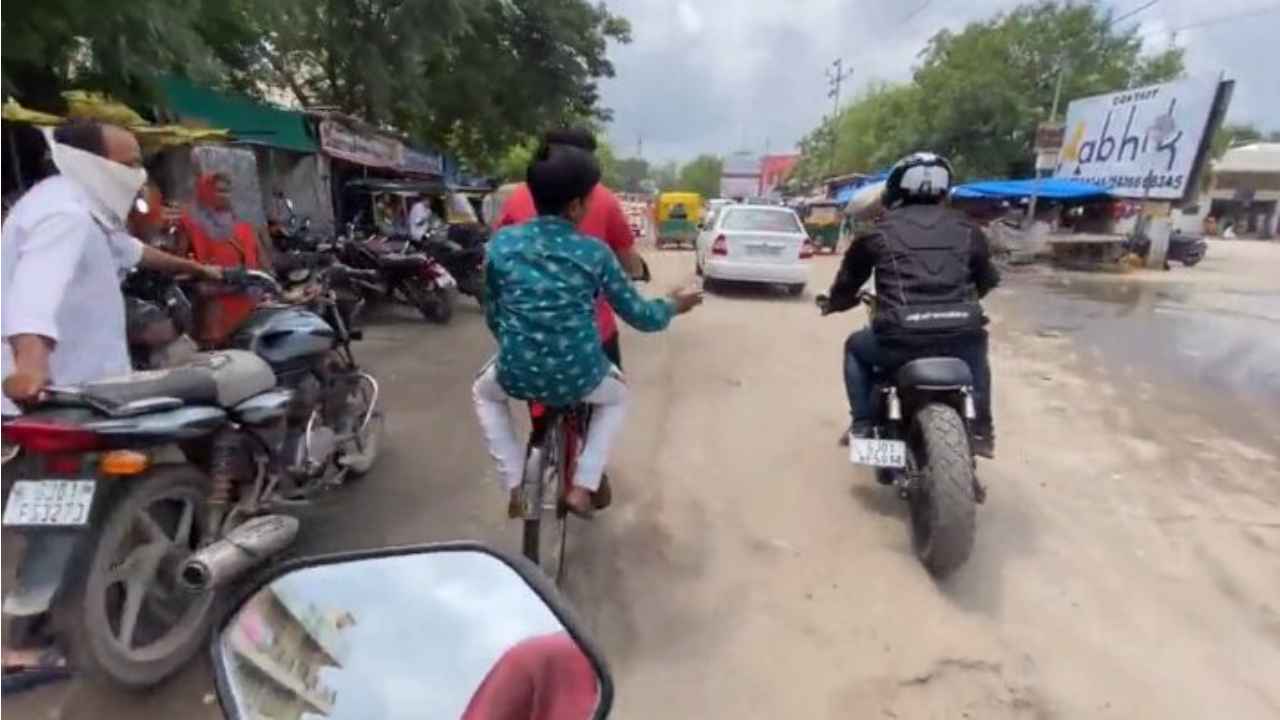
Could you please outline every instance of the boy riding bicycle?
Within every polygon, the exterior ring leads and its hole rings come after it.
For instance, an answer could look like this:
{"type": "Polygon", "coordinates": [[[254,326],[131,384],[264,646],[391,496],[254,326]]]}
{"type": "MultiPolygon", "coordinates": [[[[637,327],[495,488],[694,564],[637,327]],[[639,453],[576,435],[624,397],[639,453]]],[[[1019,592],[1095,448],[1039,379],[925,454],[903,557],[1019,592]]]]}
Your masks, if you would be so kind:
{"type": "Polygon", "coordinates": [[[561,408],[584,402],[593,406],[593,416],[571,486],[564,499],[569,510],[580,515],[590,514],[611,446],[625,416],[628,391],[621,372],[605,357],[595,325],[595,298],[602,292],[623,321],[644,332],[664,330],[674,315],[684,313],[701,302],[700,291],[673,291],[667,298],[647,300],[636,292],[610,248],[574,229],[586,209],[587,198],[600,178],[600,167],[592,154],[571,145],[543,144],[527,169],[526,180],[539,216],[521,225],[501,229],[489,243],[486,265],[488,300],[485,318],[499,345],[498,355],[482,369],[473,387],[476,412],[505,487],[511,492],[511,508],[520,508],[518,493],[523,473],[524,449],[516,435],[509,402],[513,398],[561,408]]]}

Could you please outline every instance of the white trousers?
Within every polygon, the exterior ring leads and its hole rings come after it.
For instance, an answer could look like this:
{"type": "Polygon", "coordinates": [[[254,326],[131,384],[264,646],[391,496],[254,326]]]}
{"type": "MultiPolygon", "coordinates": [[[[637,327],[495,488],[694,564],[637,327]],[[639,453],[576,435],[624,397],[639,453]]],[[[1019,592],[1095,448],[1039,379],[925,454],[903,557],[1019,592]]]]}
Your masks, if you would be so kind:
{"type": "MultiPolygon", "coordinates": [[[[473,396],[477,415],[492,456],[497,463],[500,479],[508,490],[518,487],[522,481],[526,449],[516,435],[510,403],[512,399],[498,382],[496,361],[491,361],[478,376],[473,386],[473,396]]],[[[602,382],[581,401],[594,407],[585,443],[578,461],[573,484],[593,492],[597,490],[614,440],[625,419],[629,392],[620,370],[613,366],[602,382]]]]}

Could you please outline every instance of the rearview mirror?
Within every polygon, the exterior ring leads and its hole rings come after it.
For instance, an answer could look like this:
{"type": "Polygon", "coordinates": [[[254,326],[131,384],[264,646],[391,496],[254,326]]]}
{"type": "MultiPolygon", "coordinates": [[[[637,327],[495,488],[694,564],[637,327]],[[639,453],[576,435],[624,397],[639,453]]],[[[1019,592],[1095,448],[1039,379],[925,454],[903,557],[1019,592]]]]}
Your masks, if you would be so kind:
{"type": "Polygon", "coordinates": [[[612,683],[604,662],[546,579],[522,559],[506,558],[477,543],[458,543],[423,547],[386,549],[295,561],[278,568],[243,597],[214,636],[212,648],[219,699],[227,718],[248,719],[287,717],[380,718],[409,716],[485,720],[489,718],[550,717],[580,720],[607,717],[612,701],[612,683]]]}

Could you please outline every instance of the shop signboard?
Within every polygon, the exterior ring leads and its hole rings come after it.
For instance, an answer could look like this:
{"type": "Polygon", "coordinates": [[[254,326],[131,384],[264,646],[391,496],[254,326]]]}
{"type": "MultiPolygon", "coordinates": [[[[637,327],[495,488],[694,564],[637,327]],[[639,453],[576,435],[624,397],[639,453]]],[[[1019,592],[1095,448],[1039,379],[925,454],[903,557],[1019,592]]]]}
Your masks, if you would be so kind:
{"type": "Polygon", "coordinates": [[[442,154],[431,152],[422,152],[406,146],[403,151],[400,169],[409,173],[440,176],[444,174],[444,159],[442,154]]]}
{"type": "Polygon", "coordinates": [[[327,118],[320,123],[321,148],[330,156],[367,166],[395,168],[401,165],[404,152],[403,143],[393,138],[361,131],[332,118],[327,118]]]}
{"type": "Polygon", "coordinates": [[[1055,171],[1055,177],[1089,182],[1106,188],[1118,197],[1178,200],[1189,192],[1202,140],[1208,128],[1218,84],[1215,79],[1192,78],[1173,82],[1078,99],[1070,103],[1067,111],[1065,138],[1055,171]]]}

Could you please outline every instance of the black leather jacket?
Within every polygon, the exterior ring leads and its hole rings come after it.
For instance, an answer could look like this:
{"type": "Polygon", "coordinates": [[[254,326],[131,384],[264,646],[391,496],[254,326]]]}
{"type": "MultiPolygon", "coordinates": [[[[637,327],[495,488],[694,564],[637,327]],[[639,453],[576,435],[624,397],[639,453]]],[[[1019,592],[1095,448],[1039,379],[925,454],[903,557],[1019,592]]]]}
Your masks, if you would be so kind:
{"type": "Polygon", "coordinates": [[[857,304],[857,293],[874,272],[876,280],[877,310],[871,327],[882,340],[911,346],[981,334],[987,321],[977,301],[1000,283],[999,273],[991,262],[988,242],[983,232],[962,213],[941,205],[916,204],[899,207],[888,214],[871,232],[854,238],[829,293],[829,312],[844,311],[857,304]]]}

